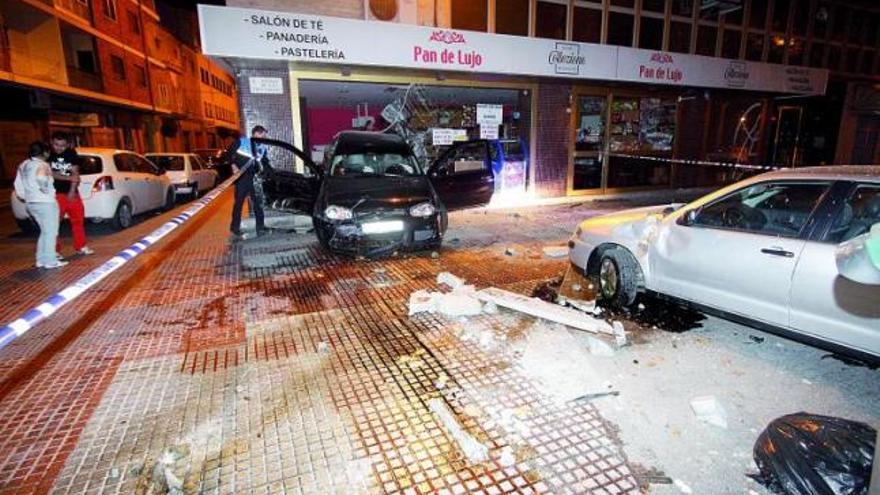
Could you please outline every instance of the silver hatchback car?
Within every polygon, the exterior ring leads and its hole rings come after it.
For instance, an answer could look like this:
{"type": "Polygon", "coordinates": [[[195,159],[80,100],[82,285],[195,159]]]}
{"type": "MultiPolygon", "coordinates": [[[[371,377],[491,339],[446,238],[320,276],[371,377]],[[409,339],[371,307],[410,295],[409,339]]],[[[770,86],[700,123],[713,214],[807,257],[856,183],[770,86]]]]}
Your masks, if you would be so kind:
{"type": "Polygon", "coordinates": [[[880,166],[835,166],[786,170],[762,174],[724,188],[690,203],[633,209],[586,220],[580,224],[569,242],[571,263],[599,280],[599,296],[621,306],[631,305],[639,292],[651,292],[676,298],[725,316],[836,350],[853,351],[876,358],[880,357],[880,285],[853,281],[838,274],[835,254],[841,244],[868,234],[874,224],[880,223],[880,166]]]}

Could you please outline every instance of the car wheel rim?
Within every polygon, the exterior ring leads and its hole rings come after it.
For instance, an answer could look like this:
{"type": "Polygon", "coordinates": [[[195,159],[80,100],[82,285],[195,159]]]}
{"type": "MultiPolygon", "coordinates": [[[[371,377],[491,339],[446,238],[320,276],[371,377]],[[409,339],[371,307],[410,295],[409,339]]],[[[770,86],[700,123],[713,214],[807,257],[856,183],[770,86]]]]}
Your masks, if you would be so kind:
{"type": "Polygon", "coordinates": [[[605,258],[602,262],[599,275],[600,284],[600,288],[603,296],[607,298],[613,297],[617,293],[618,277],[617,267],[611,259],[605,258]]]}
{"type": "Polygon", "coordinates": [[[121,208],[120,215],[120,222],[124,227],[128,227],[131,223],[132,219],[131,212],[129,208],[126,204],[123,204],[121,208]]]}

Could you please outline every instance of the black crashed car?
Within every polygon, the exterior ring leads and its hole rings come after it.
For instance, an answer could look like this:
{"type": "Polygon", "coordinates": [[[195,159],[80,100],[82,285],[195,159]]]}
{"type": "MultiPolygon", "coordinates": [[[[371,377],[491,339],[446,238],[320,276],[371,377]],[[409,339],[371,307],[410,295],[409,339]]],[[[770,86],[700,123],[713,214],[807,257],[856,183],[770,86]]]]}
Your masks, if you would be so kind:
{"type": "Polygon", "coordinates": [[[488,141],[478,140],[456,143],[430,164],[419,163],[407,143],[400,136],[374,132],[346,131],[338,134],[326,150],[322,165],[315,164],[309,155],[286,142],[269,139],[253,139],[267,148],[267,158],[264,162],[263,185],[267,206],[272,209],[311,214],[319,243],[331,251],[355,255],[374,256],[401,250],[435,249],[440,246],[447,227],[447,211],[487,204],[495,190],[488,141]]]}

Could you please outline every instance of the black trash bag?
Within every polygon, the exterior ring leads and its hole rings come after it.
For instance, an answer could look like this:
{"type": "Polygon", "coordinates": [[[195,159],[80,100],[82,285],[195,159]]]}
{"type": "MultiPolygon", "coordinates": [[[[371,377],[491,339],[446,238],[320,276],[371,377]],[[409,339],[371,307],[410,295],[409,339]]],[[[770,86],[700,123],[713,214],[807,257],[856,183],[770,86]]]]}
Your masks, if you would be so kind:
{"type": "Polygon", "coordinates": [[[791,495],[857,495],[866,494],[869,486],[875,445],[876,431],[867,424],[844,419],[801,412],[780,417],[772,421],[757,439],[752,452],[760,474],[750,476],[775,493],[791,495]]]}

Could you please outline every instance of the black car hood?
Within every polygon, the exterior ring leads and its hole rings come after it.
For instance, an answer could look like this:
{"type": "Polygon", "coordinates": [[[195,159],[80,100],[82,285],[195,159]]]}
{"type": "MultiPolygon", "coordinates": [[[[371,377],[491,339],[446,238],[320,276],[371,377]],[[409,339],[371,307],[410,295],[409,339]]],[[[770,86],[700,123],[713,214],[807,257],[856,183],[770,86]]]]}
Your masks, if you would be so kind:
{"type": "Polygon", "coordinates": [[[376,207],[404,207],[433,199],[433,192],[427,176],[400,177],[388,176],[380,177],[328,177],[325,185],[326,197],[326,205],[334,205],[351,208],[356,205],[359,211],[376,207]]]}

